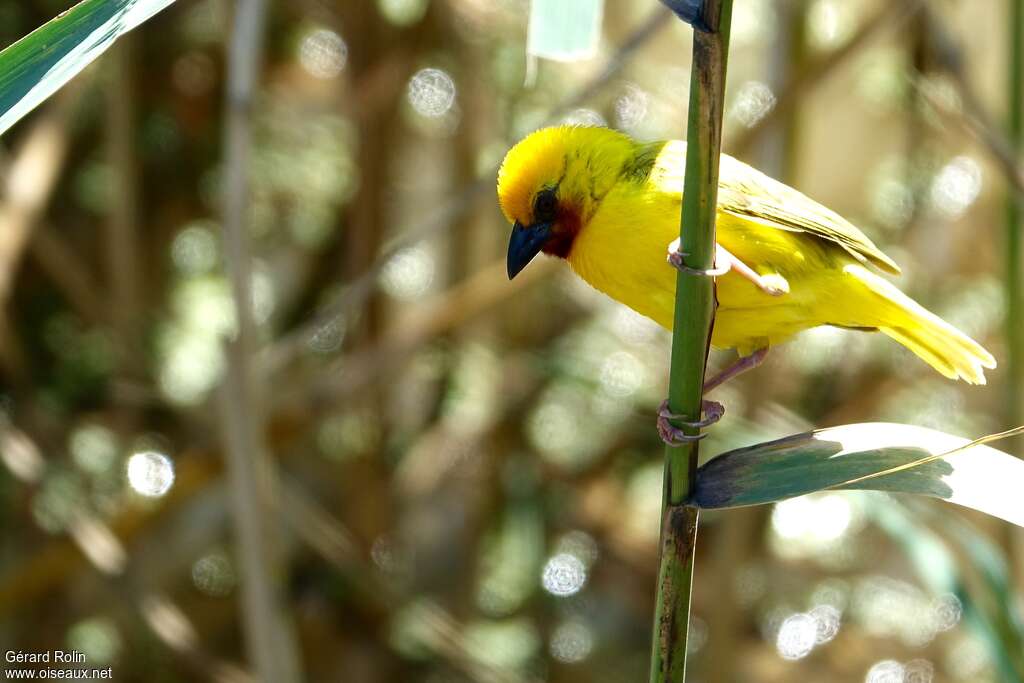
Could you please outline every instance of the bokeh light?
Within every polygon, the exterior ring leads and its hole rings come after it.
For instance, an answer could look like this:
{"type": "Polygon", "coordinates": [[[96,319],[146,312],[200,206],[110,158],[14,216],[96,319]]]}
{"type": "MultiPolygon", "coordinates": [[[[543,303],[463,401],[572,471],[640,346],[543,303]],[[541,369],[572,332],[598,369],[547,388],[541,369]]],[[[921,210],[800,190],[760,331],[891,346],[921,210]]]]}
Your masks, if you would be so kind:
{"type": "Polygon", "coordinates": [[[468,624],[466,631],[466,639],[470,649],[476,659],[499,669],[522,671],[543,645],[541,639],[532,623],[523,617],[514,619],[479,621],[468,624]]]}
{"type": "Polygon", "coordinates": [[[586,567],[590,567],[597,560],[599,553],[597,542],[590,534],[580,530],[575,530],[566,533],[557,540],[555,547],[558,554],[566,553],[574,556],[580,560],[586,567]]]}
{"type": "Polygon", "coordinates": [[[118,455],[118,447],[116,435],[110,430],[100,425],[90,424],[77,429],[70,435],[70,453],[76,465],[83,470],[95,474],[102,474],[114,466],[118,455]]]}
{"type": "Polygon", "coordinates": [[[607,126],[607,122],[603,116],[595,110],[586,108],[578,108],[565,115],[562,119],[562,123],[571,125],[588,126],[607,126]]]}
{"type": "Polygon", "coordinates": [[[963,608],[961,601],[957,596],[951,593],[947,593],[934,599],[932,603],[932,617],[935,628],[937,632],[947,631],[955,627],[959,622],[962,616],[963,608]]]}
{"type": "Polygon", "coordinates": [[[904,666],[904,670],[903,683],[932,683],[935,672],[935,666],[928,660],[919,658],[907,662],[904,666]]]}
{"type": "Polygon", "coordinates": [[[624,91],[615,101],[614,107],[615,111],[615,120],[617,127],[627,131],[634,131],[646,120],[651,104],[651,96],[648,92],[637,85],[631,83],[626,85],[624,91]]]}
{"type": "Polygon", "coordinates": [[[888,577],[876,576],[863,579],[857,583],[852,596],[850,608],[851,616],[867,631],[879,637],[897,637],[909,647],[921,647],[932,641],[938,633],[951,629],[960,620],[960,610],[957,599],[951,595],[941,596],[937,599],[929,596],[913,584],[888,577]]]}
{"type": "Polygon", "coordinates": [[[977,634],[964,633],[954,640],[951,646],[947,649],[943,663],[944,668],[957,678],[966,681],[979,681],[988,679],[986,674],[993,664],[990,653],[982,639],[977,634]]]}
{"type": "Polygon", "coordinates": [[[582,589],[587,579],[587,571],[583,562],[577,556],[567,553],[558,553],[549,559],[543,568],[542,577],[542,583],[545,589],[553,595],[560,597],[566,597],[574,595],[582,589]]]}
{"type": "Polygon", "coordinates": [[[122,646],[122,640],[116,625],[113,621],[105,617],[95,617],[75,623],[69,630],[67,637],[67,645],[68,649],[80,652],[86,656],[88,662],[95,666],[102,666],[111,664],[116,658],[122,646]]]}
{"type": "Polygon", "coordinates": [[[441,69],[433,68],[426,68],[419,71],[410,79],[407,90],[407,97],[414,110],[422,116],[433,118],[441,117],[450,111],[455,102],[456,94],[456,86],[450,75],[441,69]]]}
{"type": "Polygon", "coordinates": [[[495,350],[483,344],[467,344],[457,355],[452,373],[450,390],[444,399],[444,422],[453,432],[463,434],[474,434],[485,427],[494,417],[499,398],[495,388],[500,385],[502,358],[495,350]]]}
{"type": "Polygon", "coordinates": [[[175,237],[171,246],[171,257],[175,267],[184,275],[197,275],[209,272],[217,266],[219,258],[219,249],[217,235],[220,229],[218,225],[211,221],[196,221],[186,225],[175,237]]]}
{"type": "Polygon", "coordinates": [[[85,487],[81,477],[73,472],[59,469],[46,474],[40,487],[32,499],[31,505],[33,517],[38,525],[44,530],[51,533],[57,533],[65,530],[85,507],[86,495],[85,487]]]}
{"type": "Polygon", "coordinates": [[[479,580],[476,597],[478,606],[488,615],[496,617],[509,616],[524,605],[537,588],[537,573],[544,560],[544,531],[542,519],[534,510],[524,506],[512,508],[497,528],[486,537],[481,561],[479,580]]]}
{"type": "Polygon", "coordinates": [[[329,79],[338,76],[346,65],[348,54],[348,48],[342,37],[337,33],[329,29],[320,27],[309,30],[300,40],[298,59],[303,68],[314,77],[322,79],[329,79]]]}
{"type": "Polygon", "coordinates": [[[634,395],[646,382],[646,370],[642,362],[635,356],[627,351],[619,351],[609,355],[601,365],[599,381],[602,391],[615,398],[624,398],[634,395]]]}
{"type": "Polygon", "coordinates": [[[818,633],[818,621],[809,614],[799,613],[785,618],[778,630],[775,642],[776,650],[782,658],[793,660],[803,658],[811,652],[817,643],[818,633]]]}
{"type": "Polygon", "coordinates": [[[893,231],[904,227],[913,214],[915,201],[913,189],[908,182],[903,160],[897,157],[890,157],[880,162],[872,173],[867,186],[874,219],[893,231]]]}
{"type": "Polygon", "coordinates": [[[594,637],[592,631],[584,622],[577,620],[569,620],[561,623],[555,628],[550,637],[549,650],[553,658],[563,663],[576,663],[585,660],[593,650],[594,644],[594,637]]]}
{"type": "Polygon", "coordinates": [[[820,51],[837,46],[849,38],[854,28],[853,19],[853,12],[848,3],[841,0],[815,0],[808,8],[807,19],[808,39],[812,46],[820,51]]]}
{"type": "Polygon", "coordinates": [[[266,265],[258,261],[253,268],[251,284],[252,312],[254,321],[259,324],[266,323],[271,317],[276,309],[277,297],[274,279],[266,265]]]}
{"type": "Polygon", "coordinates": [[[830,562],[843,562],[846,556],[842,551],[847,537],[863,526],[863,516],[858,507],[856,494],[842,492],[827,492],[793,498],[774,504],[771,519],[771,547],[779,556],[793,559],[826,555],[830,562]]]}
{"type": "Polygon", "coordinates": [[[395,254],[384,266],[380,274],[381,288],[389,295],[396,299],[408,301],[417,299],[427,292],[434,279],[435,259],[425,244],[404,249],[395,254]]]}
{"type": "Polygon", "coordinates": [[[163,496],[169,491],[174,482],[175,475],[173,462],[166,455],[153,451],[144,451],[133,454],[128,460],[126,466],[126,474],[128,482],[132,489],[141,495],[154,498],[163,496]]]}
{"type": "Polygon", "coordinates": [[[222,339],[235,331],[234,307],[228,284],[221,277],[201,276],[186,279],[179,283],[172,292],[172,307],[175,317],[159,332],[158,341],[161,364],[158,377],[159,387],[166,397],[175,403],[188,405],[200,402],[219,380],[224,368],[222,339]]]}
{"type": "Polygon", "coordinates": [[[770,87],[761,81],[749,81],[740,86],[727,116],[748,128],[752,127],[767,115],[775,106],[776,98],[770,87]]]}
{"type": "Polygon", "coordinates": [[[626,527],[636,538],[644,539],[653,544],[657,539],[660,531],[663,466],[657,463],[650,463],[634,470],[627,483],[626,495],[628,515],[626,527]]]}
{"type": "Polygon", "coordinates": [[[410,26],[420,21],[424,17],[430,0],[377,0],[378,7],[382,15],[393,24],[400,26],[410,26]]]}
{"type": "Polygon", "coordinates": [[[215,551],[201,557],[193,563],[191,573],[193,584],[199,591],[212,597],[225,597],[230,595],[237,581],[233,565],[228,555],[222,551],[215,551]]]}
{"type": "Polygon", "coordinates": [[[307,343],[309,350],[318,354],[328,354],[336,352],[341,346],[344,339],[345,331],[344,318],[338,316],[317,326],[309,337],[307,343]]]}
{"type": "Polygon", "coordinates": [[[904,678],[905,670],[902,664],[894,660],[882,660],[873,665],[869,670],[865,678],[865,683],[904,683],[904,678]]]}
{"type": "Polygon", "coordinates": [[[960,217],[976,200],[982,188],[982,175],[981,168],[975,160],[966,156],[958,156],[947,163],[936,176],[931,186],[930,199],[933,206],[946,217],[953,219],[960,217]]]}

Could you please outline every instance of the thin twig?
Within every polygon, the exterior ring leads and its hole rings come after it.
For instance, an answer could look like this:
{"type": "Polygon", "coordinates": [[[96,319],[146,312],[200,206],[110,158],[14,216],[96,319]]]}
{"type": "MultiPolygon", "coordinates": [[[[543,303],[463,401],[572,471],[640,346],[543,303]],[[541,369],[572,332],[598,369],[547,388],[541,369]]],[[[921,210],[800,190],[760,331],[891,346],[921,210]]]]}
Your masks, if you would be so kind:
{"type": "Polygon", "coordinates": [[[266,8],[266,0],[238,0],[228,59],[228,89],[225,161],[224,229],[225,259],[231,280],[238,336],[227,347],[227,371],[220,393],[232,509],[240,559],[243,625],[249,662],[261,681],[279,683],[297,683],[302,679],[297,647],[286,616],[284,598],[285,574],[275,514],[276,473],[264,439],[264,415],[254,360],[256,333],[252,309],[251,265],[248,234],[249,164],[251,141],[251,110],[261,61],[266,8]]]}
{"type": "MultiPolygon", "coordinates": [[[[107,63],[112,67],[106,84],[108,117],[107,121],[108,153],[115,180],[106,235],[106,248],[107,284],[110,294],[110,308],[121,346],[126,349],[138,346],[141,285],[140,254],[138,243],[137,179],[138,173],[135,143],[136,127],[135,98],[132,76],[132,63],[135,39],[131,34],[121,38],[110,50],[107,63]]],[[[125,354],[131,366],[137,366],[137,357],[132,354],[125,354]]],[[[129,368],[135,371],[142,370],[140,366],[129,368]]]]}

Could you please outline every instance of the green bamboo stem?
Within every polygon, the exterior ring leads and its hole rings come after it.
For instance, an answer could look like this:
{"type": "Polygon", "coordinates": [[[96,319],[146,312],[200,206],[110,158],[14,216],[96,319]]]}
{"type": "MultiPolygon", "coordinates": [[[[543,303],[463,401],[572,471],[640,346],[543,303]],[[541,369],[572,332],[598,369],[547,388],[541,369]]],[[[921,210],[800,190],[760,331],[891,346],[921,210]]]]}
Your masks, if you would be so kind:
{"type": "MultiPolygon", "coordinates": [[[[715,223],[725,81],[732,0],[707,0],[704,18],[713,31],[694,30],[687,139],[686,172],[680,229],[682,249],[688,267],[709,270],[714,261],[715,223]]],[[[687,505],[697,465],[698,449],[696,442],[680,447],[667,447],[661,534],[661,554],[655,610],[650,679],[653,683],[683,683],[685,676],[694,552],[698,521],[698,509],[687,505]]],[[[680,273],[677,277],[669,395],[669,408],[692,422],[700,418],[704,375],[715,308],[712,279],[680,273]]]]}
{"type": "MultiPolygon", "coordinates": [[[[1005,260],[1005,293],[1006,301],[1005,330],[1007,346],[1007,394],[1006,399],[1007,425],[1021,424],[1024,409],[1024,312],[1024,300],[1021,289],[1024,285],[1024,265],[1021,260],[1024,247],[1021,232],[1021,196],[1017,188],[1010,187],[1006,200],[1005,260]]],[[[1010,0],[1009,15],[1009,60],[1007,94],[1009,100],[1008,115],[1008,136],[1014,152],[1018,155],[1024,146],[1024,83],[1024,0],[1010,0]]],[[[1018,452],[1022,440],[1018,437],[1010,448],[1011,452],[1018,452]]]]}

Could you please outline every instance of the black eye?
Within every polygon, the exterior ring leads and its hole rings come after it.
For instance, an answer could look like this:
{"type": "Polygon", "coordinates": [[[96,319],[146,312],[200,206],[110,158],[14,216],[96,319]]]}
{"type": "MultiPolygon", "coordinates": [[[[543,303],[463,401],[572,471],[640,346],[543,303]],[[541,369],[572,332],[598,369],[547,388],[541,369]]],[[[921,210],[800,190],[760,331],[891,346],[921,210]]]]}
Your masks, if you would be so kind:
{"type": "Polygon", "coordinates": [[[554,188],[545,188],[537,193],[534,203],[534,220],[537,222],[554,222],[557,216],[558,202],[554,188]]]}

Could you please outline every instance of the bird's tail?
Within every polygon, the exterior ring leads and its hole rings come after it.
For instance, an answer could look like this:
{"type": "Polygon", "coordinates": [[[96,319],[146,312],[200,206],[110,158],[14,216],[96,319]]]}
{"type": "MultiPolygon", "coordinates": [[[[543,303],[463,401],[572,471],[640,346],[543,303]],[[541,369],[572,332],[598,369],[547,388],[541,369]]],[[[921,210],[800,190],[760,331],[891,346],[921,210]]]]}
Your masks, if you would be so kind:
{"type": "Polygon", "coordinates": [[[870,302],[877,314],[878,329],[907,348],[940,373],[951,379],[962,379],[971,384],[986,384],[983,368],[996,368],[996,362],[992,355],[978,343],[917,303],[887,281],[858,264],[851,264],[845,267],[845,272],[861,281],[870,292],[870,302]]]}

